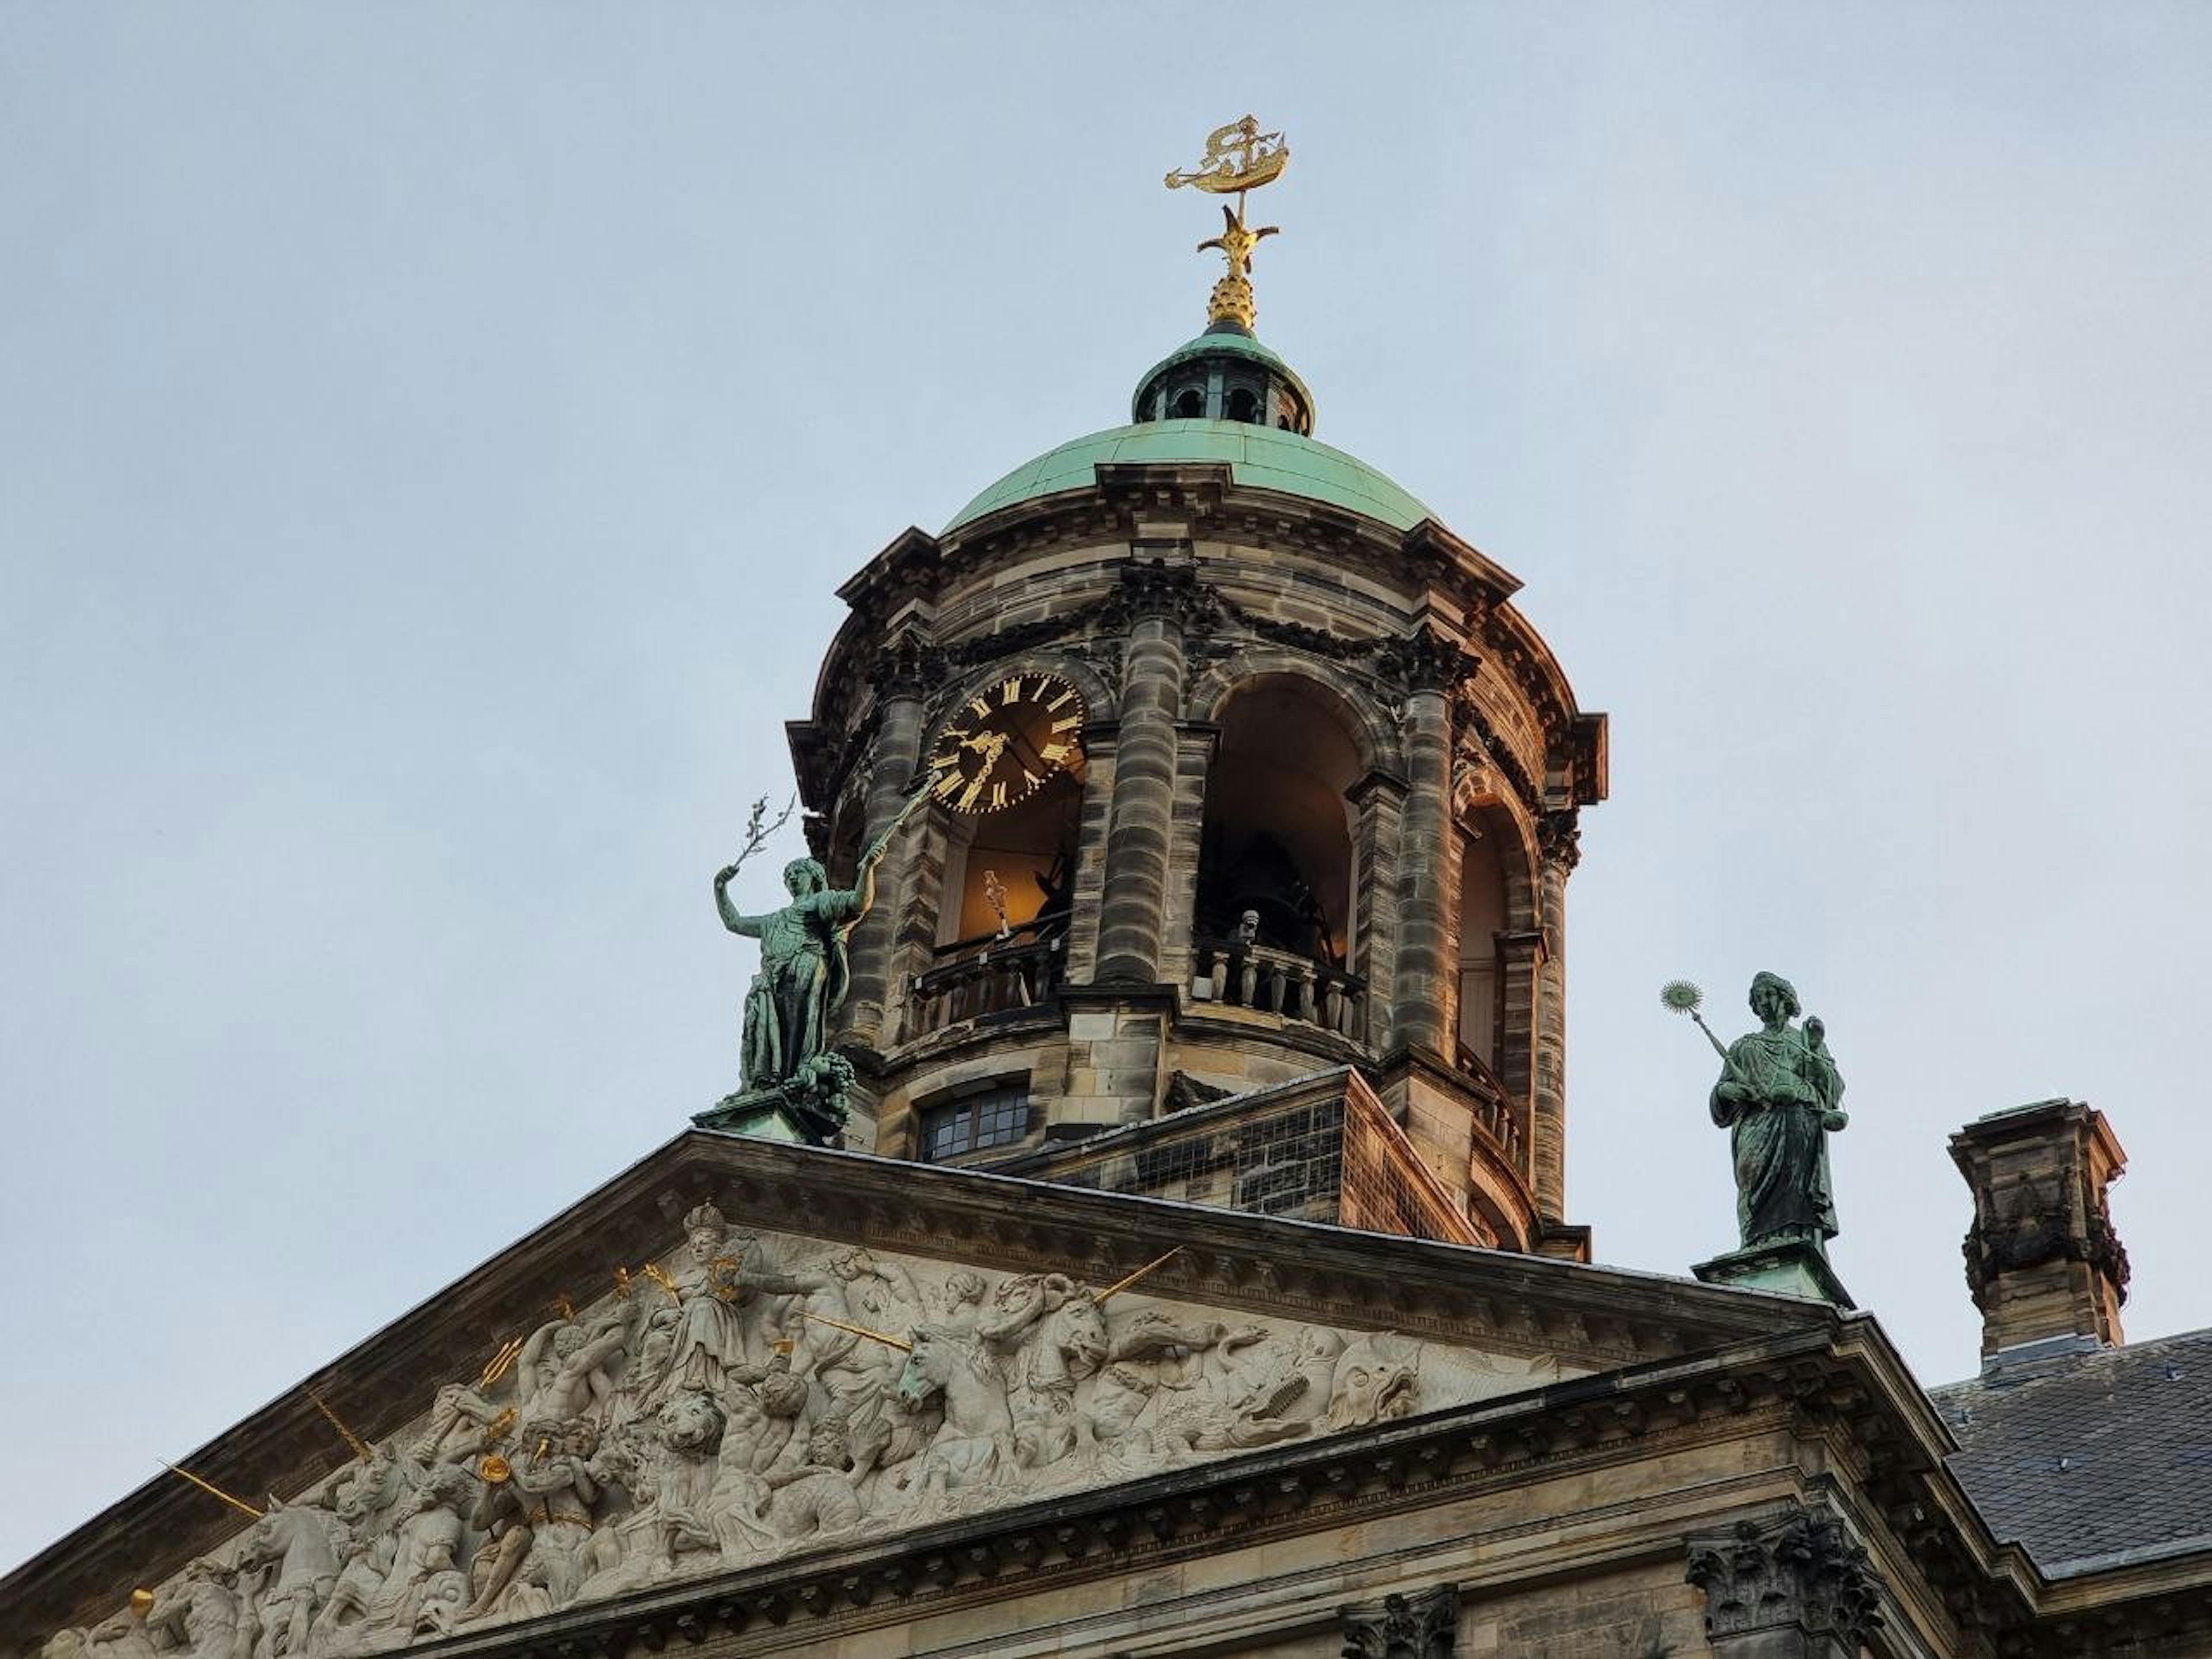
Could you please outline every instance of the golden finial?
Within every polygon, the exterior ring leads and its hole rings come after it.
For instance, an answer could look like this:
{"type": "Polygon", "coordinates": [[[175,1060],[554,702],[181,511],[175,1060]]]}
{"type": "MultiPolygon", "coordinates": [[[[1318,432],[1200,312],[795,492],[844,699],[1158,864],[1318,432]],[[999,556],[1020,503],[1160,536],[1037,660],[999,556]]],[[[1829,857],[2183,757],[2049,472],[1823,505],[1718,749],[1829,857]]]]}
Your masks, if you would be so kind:
{"type": "Polygon", "coordinates": [[[1195,169],[1168,173],[1164,184],[1170,189],[1190,185],[1214,194],[1236,194],[1235,210],[1224,204],[1224,229],[1221,235],[1200,243],[1198,250],[1218,249],[1224,253],[1229,270],[1216,284],[1208,304],[1209,324],[1227,322],[1249,331],[1257,314],[1249,275],[1251,254],[1261,239],[1279,233],[1277,227],[1249,228],[1245,217],[1245,198],[1248,191],[1274,181],[1285,168],[1290,153],[1281,132],[1262,132],[1255,118],[1248,115],[1209,134],[1200,164],[1195,169]]]}
{"type": "Polygon", "coordinates": [[[132,1611],[142,1618],[149,1613],[155,1604],[156,1597],[151,1589],[141,1587],[133,1589],[129,1599],[129,1605],[132,1611]]]}

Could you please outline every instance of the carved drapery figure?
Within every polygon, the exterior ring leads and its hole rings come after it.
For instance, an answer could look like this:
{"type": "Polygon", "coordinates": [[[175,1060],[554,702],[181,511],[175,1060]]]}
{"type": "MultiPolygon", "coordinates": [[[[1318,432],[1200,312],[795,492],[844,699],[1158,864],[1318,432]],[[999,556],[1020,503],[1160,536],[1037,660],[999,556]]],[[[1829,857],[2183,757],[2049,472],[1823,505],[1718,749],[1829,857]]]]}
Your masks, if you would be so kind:
{"type": "Polygon", "coordinates": [[[741,915],[731,902],[726,890],[740,865],[726,865],[714,877],[714,890],[719,914],[730,932],[762,941],[761,966],[745,996],[741,1076],[746,1091],[763,1089],[801,1077],[809,1062],[825,1053],[832,1019],[845,998],[850,978],[846,939],[875,902],[875,872],[894,836],[930,795],[926,788],[916,792],[859,857],[853,889],[830,888],[825,867],[812,857],[793,860],[782,872],[790,902],[780,909],[757,915],[741,915]]]}
{"type": "Polygon", "coordinates": [[[1838,1108],[1844,1084],[1826,1045],[1824,1025],[1814,1017],[1799,1029],[1789,1022],[1802,1011],[1795,988],[1781,976],[1763,970],[1753,979],[1748,1000],[1763,1028],[1729,1045],[1709,1104],[1714,1123],[1730,1129],[1740,1235],[1743,1249],[1796,1242],[1820,1249],[1838,1231],[1832,1191],[1826,1137],[1847,1126],[1848,1115],[1838,1108]]]}
{"type": "MultiPolygon", "coordinates": [[[[864,860],[854,890],[831,889],[821,863],[808,857],[787,864],[782,877],[792,902],[777,910],[757,915],[741,915],[731,902],[726,889],[737,867],[726,866],[715,876],[714,895],[724,924],[732,933],[761,940],[762,964],[744,998],[741,1077],[746,1090],[764,1088],[794,1077],[805,1061],[824,1051],[830,1019],[842,1002],[849,979],[845,938],[874,899],[874,860],[864,860]]],[[[881,846],[869,849],[879,860],[881,846]]]]}

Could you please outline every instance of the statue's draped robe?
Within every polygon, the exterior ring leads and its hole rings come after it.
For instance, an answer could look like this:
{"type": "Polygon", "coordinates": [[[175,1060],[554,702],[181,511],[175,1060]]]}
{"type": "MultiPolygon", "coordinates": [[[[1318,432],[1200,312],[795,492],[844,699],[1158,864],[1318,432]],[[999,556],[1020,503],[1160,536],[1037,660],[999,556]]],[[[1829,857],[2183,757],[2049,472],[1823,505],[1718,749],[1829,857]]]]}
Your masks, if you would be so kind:
{"type": "Polygon", "coordinates": [[[1730,1128],[1741,1243],[1745,1249],[1784,1238],[1820,1243],[1837,1234],[1824,1116],[1838,1108],[1844,1084],[1824,1045],[1814,1046],[1802,1030],[1788,1028],[1746,1036],[1730,1046],[1720,1082],[1746,1083],[1755,1098],[1745,1103],[1724,1103],[1717,1083],[1709,1103],[1715,1124],[1730,1128]]]}
{"type": "Polygon", "coordinates": [[[775,912],[759,916],[736,915],[723,901],[726,921],[732,932],[761,939],[762,963],[744,1004],[742,1073],[746,1088],[761,1088],[793,1077],[804,1062],[826,1048],[830,1020],[844,999],[849,977],[844,933],[865,908],[855,890],[830,890],[811,892],[775,912]]]}

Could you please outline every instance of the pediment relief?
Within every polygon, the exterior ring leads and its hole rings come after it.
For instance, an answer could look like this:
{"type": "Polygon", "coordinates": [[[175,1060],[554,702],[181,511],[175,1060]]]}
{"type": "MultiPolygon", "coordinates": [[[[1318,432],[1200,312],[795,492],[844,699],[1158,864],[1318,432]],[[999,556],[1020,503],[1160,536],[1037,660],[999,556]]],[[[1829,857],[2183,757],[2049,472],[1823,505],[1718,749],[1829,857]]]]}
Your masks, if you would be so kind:
{"type": "MultiPolygon", "coordinates": [[[[1279,1432],[1279,1450],[1323,1439],[1344,1369],[1341,1422],[1441,1409],[1571,1376],[1647,1364],[1832,1322],[1827,1308],[1648,1275],[695,1131],[682,1135],[181,1463],[260,1507],[271,1490],[319,1513],[341,1569],[326,1589],[277,1595],[282,1559],[237,1571],[252,1527],[215,1499],[163,1474],[0,1582],[0,1644],[27,1656],[62,1627],[54,1659],[151,1659],[213,1652],[219,1632],[257,1627],[252,1643],[221,1659],[278,1659],[331,1646],[387,1583],[398,1584],[358,1643],[394,1643],[399,1626],[454,1619],[477,1600],[514,1517],[475,1522],[486,1438],[519,1470],[526,1413],[562,1419],[557,1394],[533,1405],[545,1367],[619,1334],[584,1378],[593,1449],[566,1455],[549,1433],[546,1456],[604,1460],[586,1522],[592,1553],[564,1595],[623,1562],[661,1504],[683,1510],[704,1480],[710,1522],[678,1534],[673,1557],[690,1574],[731,1547],[771,1567],[824,1530],[805,1503],[839,1513],[842,1478],[862,1506],[852,1535],[921,1525],[932,1508],[1005,1504],[1228,1456],[1279,1432]],[[773,1339],[821,1289],[769,1290],[769,1272],[825,1279],[856,1248],[890,1275],[836,1279],[854,1323],[909,1342],[915,1325],[954,1328],[925,1358],[973,1348],[991,1310],[1037,1303],[1027,1327],[989,1346],[1014,1424],[1012,1458],[987,1434],[990,1459],[956,1431],[941,1449],[943,1387],[873,1453],[906,1352],[849,1333],[850,1352],[878,1354],[868,1413],[843,1412],[859,1475],[824,1461],[832,1479],[755,1487],[736,1535],[720,1471],[755,1433],[781,1437],[774,1456],[803,1457],[817,1423],[840,1403],[817,1385],[814,1357],[831,1338],[793,1331],[790,1366],[806,1398],[777,1418],[769,1396],[797,1397],[774,1363],[773,1339]],[[684,1222],[706,1202],[723,1214],[744,1295],[728,1301],[686,1280],[701,1268],[684,1222]],[[659,1440],[659,1411],[689,1391],[709,1394],[722,1423],[672,1424],[666,1432],[715,1444],[688,1462],[659,1440]],[[1082,1306],[1175,1244],[1176,1256],[1103,1304],[1105,1352],[1045,1334],[1083,1322],[1082,1306]],[[364,1469],[311,1401],[312,1387],[379,1453],[364,1469]],[[735,1321],[735,1350],[678,1342],[683,1320],[735,1321]],[[1237,1401],[1288,1365],[1304,1384],[1265,1411],[1237,1401]],[[450,1553],[438,1540],[448,1521],[426,1518],[405,1539],[414,1565],[392,1577],[412,1507],[460,1523],[450,1553]],[[1183,1333],[1143,1352],[1136,1318],[1152,1313],[1183,1333]],[[158,1609],[141,1617],[121,1606],[135,1585],[159,1592],[158,1609]],[[946,1306],[963,1273],[982,1282],[981,1298],[946,1306]],[[1031,1379],[1041,1350],[1073,1380],[1031,1379]],[[295,1650],[291,1621],[304,1605],[308,1633],[295,1650]],[[371,1553],[342,1590],[349,1553],[371,1553]],[[511,1363],[487,1382],[489,1362],[511,1346],[511,1363]],[[642,1455],[619,1480],[610,1460],[642,1455]]],[[[479,1629],[555,1593],[550,1583],[495,1595],[479,1629]]]]}
{"type": "Polygon", "coordinates": [[[1194,1300],[1171,1287],[1178,1250],[1108,1283],[1087,1282],[1084,1270],[1018,1269],[738,1224],[715,1202],[684,1209],[649,1259],[608,1265],[600,1291],[498,1336],[487,1360],[462,1375],[417,1376],[413,1418],[368,1443],[332,1414],[358,1454],[335,1474],[282,1496],[232,1495],[264,1511],[100,1624],[52,1635],[45,1659],[350,1659],[1066,1493],[1110,1486],[1265,1447],[1317,1440],[1586,1373],[1591,1364],[1194,1300]]]}

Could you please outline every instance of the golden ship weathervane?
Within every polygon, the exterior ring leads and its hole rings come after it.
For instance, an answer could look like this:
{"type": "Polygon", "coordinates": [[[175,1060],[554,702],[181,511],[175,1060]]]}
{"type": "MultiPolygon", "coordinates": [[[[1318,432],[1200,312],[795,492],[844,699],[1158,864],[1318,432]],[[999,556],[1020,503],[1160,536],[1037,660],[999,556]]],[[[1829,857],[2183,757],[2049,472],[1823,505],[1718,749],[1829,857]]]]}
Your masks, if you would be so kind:
{"type": "Polygon", "coordinates": [[[1235,194],[1236,206],[1222,205],[1225,228],[1220,235],[1199,244],[1199,251],[1220,250],[1229,268],[1214,289],[1209,302],[1209,324],[1228,323],[1249,332],[1257,314],[1249,275],[1251,255],[1261,239],[1279,233],[1278,227],[1248,228],[1245,215],[1247,192],[1273,182],[1285,169],[1291,151],[1281,132],[1262,132],[1256,118],[1249,114],[1208,134],[1200,164],[1193,169],[1171,171],[1164,177],[1167,189],[1191,186],[1216,195],[1235,194]]]}

